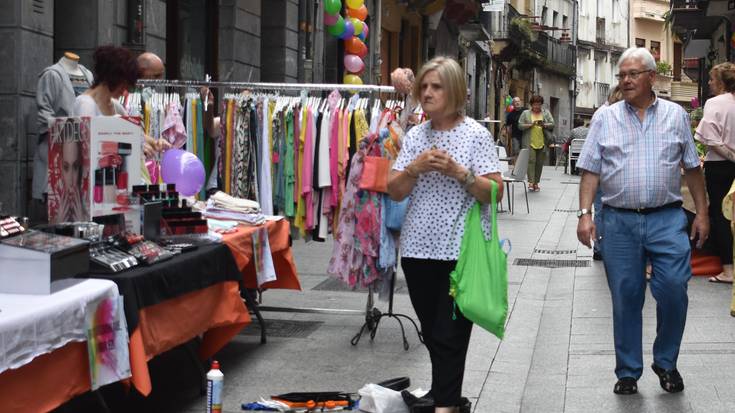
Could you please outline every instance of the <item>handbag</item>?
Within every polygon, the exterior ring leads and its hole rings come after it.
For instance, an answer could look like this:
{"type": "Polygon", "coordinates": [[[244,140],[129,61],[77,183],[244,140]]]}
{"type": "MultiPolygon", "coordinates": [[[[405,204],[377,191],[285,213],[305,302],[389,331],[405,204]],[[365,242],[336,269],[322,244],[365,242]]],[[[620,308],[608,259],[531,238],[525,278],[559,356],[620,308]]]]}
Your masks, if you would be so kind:
{"type": "Polygon", "coordinates": [[[459,258],[455,268],[450,275],[450,294],[454,299],[454,305],[459,307],[462,314],[469,320],[485,329],[501,339],[503,338],[508,308],[507,256],[499,241],[497,225],[497,205],[496,200],[498,184],[491,179],[491,212],[492,232],[491,239],[486,239],[480,219],[480,204],[475,202],[469,211],[465,220],[465,230],[461,243],[459,258]]]}
{"type": "Polygon", "coordinates": [[[385,210],[385,225],[388,229],[396,231],[400,230],[405,217],[410,199],[410,197],[406,197],[401,201],[395,201],[391,199],[386,195],[384,198],[384,202],[383,206],[385,210]]]}
{"type": "Polygon", "coordinates": [[[359,188],[377,192],[387,192],[388,177],[390,170],[390,160],[379,156],[365,156],[362,174],[360,178],[359,188]]]}

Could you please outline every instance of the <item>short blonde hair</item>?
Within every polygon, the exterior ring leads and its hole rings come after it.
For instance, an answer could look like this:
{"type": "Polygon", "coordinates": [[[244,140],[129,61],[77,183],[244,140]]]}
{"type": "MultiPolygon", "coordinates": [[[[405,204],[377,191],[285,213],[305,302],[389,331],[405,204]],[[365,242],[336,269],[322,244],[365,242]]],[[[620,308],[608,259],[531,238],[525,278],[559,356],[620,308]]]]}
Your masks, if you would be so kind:
{"type": "Polygon", "coordinates": [[[418,74],[414,83],[413,91],[413,95],[416,100],[420,102],[421,94],[421,84],[426,74],[431,71],[436,71],[446,92],[447,102],[447,114],[464,112],[467,96],[467,89],[464,71],[457,61],[448,57],[440,56],[432,59],[423,65],[418,74]]]}
{"type": "Polygon", "coordinates": [[[710,72],[711,77],[713,77],[721,83],[725,92],[731,93],[735,92],[735,64],[728,62],[724,62],[726,63],[721,63],[713,67],[710,72]]]}

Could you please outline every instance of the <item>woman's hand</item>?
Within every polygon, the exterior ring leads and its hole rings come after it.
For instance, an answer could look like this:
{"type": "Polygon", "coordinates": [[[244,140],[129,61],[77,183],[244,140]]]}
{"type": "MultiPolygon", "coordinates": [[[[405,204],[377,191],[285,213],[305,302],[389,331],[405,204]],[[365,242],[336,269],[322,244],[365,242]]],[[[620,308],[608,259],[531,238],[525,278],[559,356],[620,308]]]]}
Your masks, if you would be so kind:
{"type": "Polygon", "coordinates": [[[171,148],[172,146],[166,139],[162,138],[157,140],[147,135],[145,135],[143,150],[146,158],[152,158],[157,153],[162,152],[166,150],[171,148]]]}
{"type": "Polygon", "coordinates": [[[431,150],[429,156],[429,166],[431,170],[436,171],[446,176],[454,178],[459,180],[463,179],[467,172],[467,170],[459,164],[446,152],[442,150],[431,150]]]}
{"type": "Polygon", "coordinates": [[[412,175],[418,175],[435,170],[435,153],[440,152],[435,149],[431,149],[423,152],[408,166],[409,174],[412,175]]]}

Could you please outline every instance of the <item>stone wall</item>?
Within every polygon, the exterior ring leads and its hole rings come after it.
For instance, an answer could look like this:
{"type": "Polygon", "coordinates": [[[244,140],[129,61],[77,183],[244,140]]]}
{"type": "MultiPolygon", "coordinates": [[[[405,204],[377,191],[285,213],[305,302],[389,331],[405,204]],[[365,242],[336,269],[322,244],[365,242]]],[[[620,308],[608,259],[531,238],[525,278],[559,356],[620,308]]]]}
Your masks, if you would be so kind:
{"type": "Polygon", "coordinates": [[[50,0],[0,0],[0,36],[3,40],[0,44],[0,59],[5,63],[0,66],[0,175],[3,179],[0,188],[0,201],[3,213],[26,214],[26,201],[30,196],[30,181],[32,174],[32,159],[37,139],[36,132],[35,93],[38,73],[51,61],[53,50],[53,28],[54,2],[50,0]]]}

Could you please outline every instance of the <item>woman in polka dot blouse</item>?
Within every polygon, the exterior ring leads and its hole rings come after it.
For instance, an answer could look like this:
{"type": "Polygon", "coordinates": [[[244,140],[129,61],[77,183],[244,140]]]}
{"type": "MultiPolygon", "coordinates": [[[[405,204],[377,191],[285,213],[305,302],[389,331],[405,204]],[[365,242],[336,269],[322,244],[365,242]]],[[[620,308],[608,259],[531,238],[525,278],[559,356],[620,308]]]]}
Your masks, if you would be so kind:
{"type": "Polygon", "coordinates": [[[498,200],[502,199],[503,189],[497,153],[491,134],[477,122],[463,115],[466,98],[466,85],[464,71],[454,59],[437,57],[425,64],[420,71],[414,84],[413,93],[431,120],[411,129],[405,139],[400,153],[393,167],[388,186],[389,195],[396,201],[411,196],[400,239],[401,263],[406,278],[411,300],[420,322],[425,342],[432,361],[432,381],[431,392],[437,412],[453,412],[459,406],[465,361],[472,325],[457,309],[456,318],[452,318],[452,300],[449,294],[449,274],[454,268],[458,258],[466,214],[475,201],[488,205],[491,195],[490,179],[498,182],[498,200]]]}

